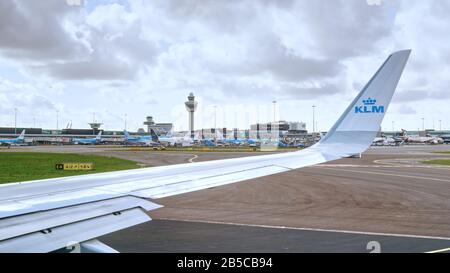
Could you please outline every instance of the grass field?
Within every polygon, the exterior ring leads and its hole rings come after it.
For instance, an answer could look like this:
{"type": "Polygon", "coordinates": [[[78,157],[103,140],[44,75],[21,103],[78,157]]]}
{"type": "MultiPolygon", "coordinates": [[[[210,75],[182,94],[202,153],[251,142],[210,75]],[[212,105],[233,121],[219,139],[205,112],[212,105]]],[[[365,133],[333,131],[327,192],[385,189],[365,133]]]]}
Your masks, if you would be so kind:
{"type": "Polygon", "coordinates": [[[450,151],[438,151],[436,152],[433,153],[442,154],[450,154],[450,151]]]}
{"type": "Polygon", "coordinates": [[[424,161],[421,163],[430,164],[447,165],[449,165],[450,167],[450,159],[440,159],[438,160],[432,160],[424,161]]]}
{"type": "Polygon", "coordinates": [[[0,155],[0,184],[4,183],[25,181],[50,178],[103,172],[121,170],[131,169],[139,167],[136,162],[116,158],[91,155],[67,154],[45,153],[39,153],[13,152],[15,153],[2,152],[0,155]],[[55,164],[60,163],[73,163],[71,162],[82,163],[87,163],[91,162],[95,164],[95,170],[85,171],[63,171],[55,169],[55,164]]]}

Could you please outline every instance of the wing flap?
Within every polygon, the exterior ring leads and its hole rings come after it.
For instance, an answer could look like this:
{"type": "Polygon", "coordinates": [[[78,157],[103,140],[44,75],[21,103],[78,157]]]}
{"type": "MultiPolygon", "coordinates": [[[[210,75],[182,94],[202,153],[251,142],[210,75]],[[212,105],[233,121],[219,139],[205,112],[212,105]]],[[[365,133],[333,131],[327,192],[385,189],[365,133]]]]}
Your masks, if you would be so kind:
{"type": "Polygon", "coordinates": [[[6,240],[0,242],[0,253],[17,252],[27,253],[46,252],[54,251],[63,247],[80,243],[113,232],[132,226],[140,224],[152,220],[141,208],[134,208],[132,209],[119,212],[121,213],[110,214],[57,227],[41,232],[40,231],[6,240]]]}
{"type": "Polygon", "coordinates": [[[17,216],[15,217],[7,218],[0,221],[0,241],[50,228],[66,225],[71,223],[85,220],[133,208],[140,207],[148,211],[162,207],[159,205],[140,198],[129,196],[123,196],[125,197],[116,198],[67,207],[17,216]]]}

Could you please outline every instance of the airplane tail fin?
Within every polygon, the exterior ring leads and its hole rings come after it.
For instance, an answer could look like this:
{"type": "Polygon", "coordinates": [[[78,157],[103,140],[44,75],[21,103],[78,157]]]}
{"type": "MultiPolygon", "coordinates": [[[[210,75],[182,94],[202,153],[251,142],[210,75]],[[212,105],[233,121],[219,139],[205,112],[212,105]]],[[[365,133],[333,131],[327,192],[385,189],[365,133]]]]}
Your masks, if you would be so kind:
{"type": "Polygon", "coordinates": [[[128,140],[130,137],[129,133],[125,130],[124,131],[125,140],[128,140]]]}
{"type": "Polygon", "coordinates": [[[102,131],[100,131],[96,137],[96,140],[101,140],[102,131]]]}
{"type": "Polygon", "coordinates": [[[216,140],[223,140],[224,139],[223,135],[220,131],[216,129],[216,140]]]}
{"type": "Polygon", "coordinates": [[[169,132],[165,135],[166,137],[171,138],[173,135],[173,128],[171,128],[169,132]]]}
{"type": "Polygon", "coordinates": [[[367,84],[360,92],[327,134],[317,145],[331,145],[336,152],[343,148],[350,155],[362,153],[368,148],[376,136],[393,95],[405,66],[410,55],[411,50],[401,50],[390,55],[367,84]]]}
{"type": "Polygon", "coordinates": [[[156,142],[159,141],[159,138],[155,131],[151,128],[150,127],[150,132],[152,140],[152,141],[156,142]]]}
{"type": "Polygon", "coordinates": [[[17,140],[23,141],[25,137],[25,130],[23,130],[19,136],[18,138],[17,136],[17,140]]]}
{"type": "Polygon", "coordinates": [[[198,141],[199,139],[200,141],[200,132],[197,132],[194,136],[194,140],[198,141]]]}
{"type": "Polygon", "coordinates": [[[184,135],[183,140],[186,141],[187,141],[191,139],[191,131],[189,131],[184,135]]]}

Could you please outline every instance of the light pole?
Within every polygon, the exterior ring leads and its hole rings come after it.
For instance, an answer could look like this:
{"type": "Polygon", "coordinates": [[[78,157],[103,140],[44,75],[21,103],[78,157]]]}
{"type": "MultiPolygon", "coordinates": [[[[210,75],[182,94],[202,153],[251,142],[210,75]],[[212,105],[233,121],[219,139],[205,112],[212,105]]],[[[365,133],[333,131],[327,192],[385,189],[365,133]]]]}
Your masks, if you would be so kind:
{"type": "Polygon", "coordinates": [[[422,130],[425,131],[425,127],[424,118],[420,118],[422,119],[422,130]]]}
{"type": "Polygon", "coordinates": [[[273,103],[273,120],[275,124],[276,121],[276,105],[277,101],[275,100],[271,103],[273,103]]]}
{"type": "Polygon", "coordinates": [[[127,115],[125,112],[124,117],[124,129],[126,132],[127,128],[127,115]]]}
{"type": "Polygon", "coordinates": [[[395,121],[392,121],[392,132],[396,131],[395,130],[395,121]]]}
{"type": "Polygon", "coordinates": [[[56,113],[56,129],[58,132],[59,128],[59,110],[57,110],[56,113]]]}
{"type": "Polygon", "coordinates": [[[214,107],[214,129],[218,128],[217,127],[217,123],[216,125],[217,119],[217,107],[216,105],[212,106],[214,107]]]}
{"type": "Polygon", "coordinates": [[[313,111],[313,134],[315,131],[315,107],[317,106],[313,105],[312,107],[313,111]]]}
{"type": "Polygon", "coordinates": [[[441,127],[442,123],[442,120],[439,120],[439,130],[442,131],[442,125],[441,127]]]}
{"type": "Polygon", "coordinates": [[[16,135],[17,133],[17,108],[14,108],[14,129],[16,135]]]}

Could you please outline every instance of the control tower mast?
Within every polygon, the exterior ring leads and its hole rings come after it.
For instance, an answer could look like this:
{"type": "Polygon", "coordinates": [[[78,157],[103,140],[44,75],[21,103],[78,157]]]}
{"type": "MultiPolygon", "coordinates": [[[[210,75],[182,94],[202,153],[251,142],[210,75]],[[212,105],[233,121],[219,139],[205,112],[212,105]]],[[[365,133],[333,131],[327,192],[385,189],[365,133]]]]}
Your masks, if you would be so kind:
{"type": "Polygon", "coordinates": [[[186,109],[189,113],[189,129],[191,134],[191,138],[194,138],[194,112],[196,111],[197,105],[198,104],[196,100],[195,102],[195,97],[193,93],[191,92],[188,97],[188,101],[185,102],[185,105],[186,109]]]}

